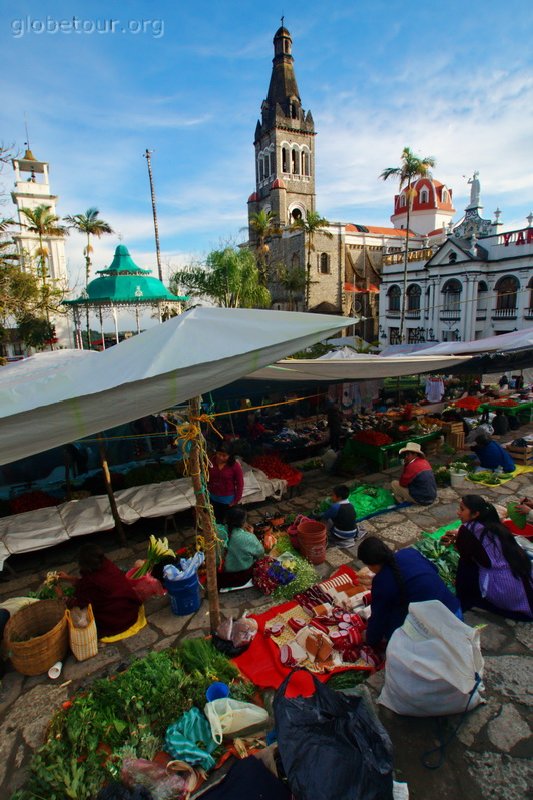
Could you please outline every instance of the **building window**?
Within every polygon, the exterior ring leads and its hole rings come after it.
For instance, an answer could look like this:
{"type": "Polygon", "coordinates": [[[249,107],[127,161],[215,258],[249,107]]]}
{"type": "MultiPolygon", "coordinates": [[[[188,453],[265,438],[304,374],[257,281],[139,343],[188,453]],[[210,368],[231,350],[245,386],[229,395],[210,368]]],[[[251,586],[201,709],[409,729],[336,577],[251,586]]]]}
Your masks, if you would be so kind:
{"type": "Polygon", "coordinates": [[[497,293],[496,304],[496,310],[505,310],[516,309],[517,305],[517,294],[520,288],[518,279],[513,276],[507,276],[500,279],[496,284],[495,289],[497,293]]]}
{"type": "Polygon", "coordinates": [[[296,221],[302,219],[303,216],[302,211],[300,208],[296,207],[290,212],[290,216],[292,221],[296,221]]]}
{"type": "Polygon", "coordinates": [[[300,175],[300,152],[296,149],[292,149],[292,173],[296,175],[300,175]]]}
{"type": "Polygon", "coordinates": [[[531,278],[529,282],[527,287],[530,291],[529,302],[529,311],[531,312],[533,309],[533,278],[531,278]]]}
{"type": "Polygon", "coordinates": [[[407,292],[407,311],[419,311],[420,309],[421,287],[415,284],[413,284],[408,287],[407,292]]]}
{"type": "Polygon", "coordinates": [[[259,157],[258,161],[259,175],[259,182],[263,181],[264,177],[264,169],[263,158],[259,157]]]}
{"type": "Polygon", "coordinates": [[[462,290],[462,284],[457,279],[447,280],[442,289],[443,297],[443,311],[460,311],[460,298],[462,290]]]}
{"type": "Polygon", "coordinates": [[[420,194],[420,203],[423,204],[427,204],[429,200],[429,194],[427,189],[423,189],[420,194]]]}
{"type": "Polygon", "coordinates": [[[282,150],[282,169],[283,173],[288,173],[290,172],[289,163],[289,152],[287,147],[283,147],[282,150]]]}
{"type": "Polygon", "coordinates": [[[442,193],[442,201],[443,203],[447,203],[449,199],[447,190],[443,188],[442,193]]]}
{"type": "Polygon", "coordinates": [[[405,194],[402,194],[400,197],[400,205],[401,207],[405,207],[406,205],[406,198],[405,194]]]}
{"type": "Polygon", "coordinates": [[[321,253],[319,257],[319,270],[321,274],[330,274],[330,259],[328,253],[321,253]]]}
{"type": "Polygon", "coordinates": [[[292,256],[291,263],[291,267],[295,270],[300,268],[300,258],[299,254],[295,253],[292,256]]]}
{"type": "Polygon", "coordinates": [[[270,160],[269,155],[267,152],[264,156],[263,160],[264,168],[264,175],[265,179],[269,177],[270,171],[270,160]]]}
{"type": "Polygon", "coordinates": [[[398,327],[389,327],[389,341],[391,345],[401,344],[399,329],[398,327]]]}
{"type": "Polygon", "coordinates": [[[270,157],[270,175],[274,175],[276,171],[275,156],[275,152],[271,150],[270,157]]]}
{"type": "Polygon", "coordinates": [[[388,301],[388,311],[400,311],[401,291],[399,285],[394,285],[389,288],[387,293],[388,301]]]}
{"type": "Polygon", "coordinates": [[[451,251],[448,255],[448,263],[456,263],[457,258],[457,254],[455,251],[451,251]]]}
{"type": "Polygon", "coordinates": [[[310,153],[307,151],[303,151],[302,156],[302,171],[305,176],[310,176],[310,153]]]}

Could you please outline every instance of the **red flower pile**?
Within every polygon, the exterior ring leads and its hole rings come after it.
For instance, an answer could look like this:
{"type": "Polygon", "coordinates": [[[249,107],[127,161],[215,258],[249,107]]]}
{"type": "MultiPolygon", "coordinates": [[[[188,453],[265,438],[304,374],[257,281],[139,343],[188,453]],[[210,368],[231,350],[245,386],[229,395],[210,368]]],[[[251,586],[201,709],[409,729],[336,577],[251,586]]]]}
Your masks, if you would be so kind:
{"type": "Polygon", "coordinates": [[[355,440],[365,444],[376,446],[384,446],[392,443],[392,438],[386,434],[372,430],[365,430],[359,432],[354,436],[355,440]]]}
{"type": "Polygon", "coordinates": [[[302,481],[303,473],[287,464],[284,463],[278,456],[272,455],[256,456],[251,462],[252,466],[264,472],[268,478],[274,478],[286,480],[288,487],[296,486],[302,481]]]}

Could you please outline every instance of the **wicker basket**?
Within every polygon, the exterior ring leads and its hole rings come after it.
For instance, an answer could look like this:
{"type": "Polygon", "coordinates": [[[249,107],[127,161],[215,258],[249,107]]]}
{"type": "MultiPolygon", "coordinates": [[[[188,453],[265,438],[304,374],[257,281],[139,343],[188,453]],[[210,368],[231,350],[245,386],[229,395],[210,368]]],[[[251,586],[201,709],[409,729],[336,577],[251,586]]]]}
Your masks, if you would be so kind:
{"type": "Polygon", "coordinates": [[[31,676],[46,673],[55,662],[63,660],[68,650],[68,633],[67,620],[63,601],[50,599],[37,602],[24,607],[9,620],[5,629],[4,638],[7,651],[14,667],[21,674],[31,676]]]}

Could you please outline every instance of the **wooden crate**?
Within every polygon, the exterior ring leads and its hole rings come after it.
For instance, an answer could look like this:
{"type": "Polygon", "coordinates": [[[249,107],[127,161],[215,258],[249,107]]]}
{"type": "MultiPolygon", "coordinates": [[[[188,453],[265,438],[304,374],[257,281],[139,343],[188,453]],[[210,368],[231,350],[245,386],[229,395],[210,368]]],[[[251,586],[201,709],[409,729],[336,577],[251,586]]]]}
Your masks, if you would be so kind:
{"type": "Polygon", "coordinates": [[[528,466],[533,466],[533,446],[521,447],[511,445],[507,445],[507,450],[515,463],[518,464],[528,466]]]}
{"type": "Polygon", "coordinates": [[[447,435],[454,434],[464,433],[464,428],[462,422],[445,422],[441,424],[443,429],[447,435]]]}
{"type": "Polygon", "coordinates": [[[457,451],[465,449],[465,436],[461,425],[461,431],[456,433],[449,433],[447,437],[447,443],[457,451]]]}

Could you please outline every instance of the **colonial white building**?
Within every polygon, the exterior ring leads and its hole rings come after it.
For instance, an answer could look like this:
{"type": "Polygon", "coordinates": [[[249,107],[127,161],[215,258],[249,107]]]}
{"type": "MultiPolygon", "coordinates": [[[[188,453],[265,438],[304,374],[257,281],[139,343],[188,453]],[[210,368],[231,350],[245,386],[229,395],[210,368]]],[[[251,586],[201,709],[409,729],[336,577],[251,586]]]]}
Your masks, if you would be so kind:
{"type": "MultiPolygon", "coordinates": [[[[456,224],[450,223],[442,228],[428,229],[427,214],[420,215],[420,206],[412,208],[410,228],[417,233],[429,230],[421,246],[414,240],[415,249],[410,252],[407,266],[405,331],[404,342],[413,343],[432,341],[466,341],[519,330],[533,325],[533,215],[527,217],[527,227],[503,232],[499,221],[500,211],[495,212],[495,222],[483,218],[478,176],[476,172],[471,180],[471,199],[462,219],[456,224]]],[[[404,261],[402,253],[384,257],[379,304],[379,332],[382,344],[398,344],[404,284],[404,261]]],[[[401,224],[403,217],[399,214],[397,197],[392,222],[401,224]]],[[[440,211],[435,199],[435,214],[440,211]]]]}
{"type": "MultiPolygon", "coordinates": [[[[39,236],[27,230],[25,225],[29,222],[22,212],[23,208],[34,209],[41,205],[49,206],[52,214],[57,215],[56,205],[58,197],[52,194],[50,188],[48,163],[39,161],[28,148],[23,157],[12,161],[16,181],[11,196],[17,210],[20,229],[13,237],[16,241],[20,256],[20,262],[25,269],[31,269],[39,259],[39,236]]],[[[64,236],[44,236],[43,241],[43,248],[47,254],[47,269],[50,280],[67,292],[68,280],[64,236]]],[[[59,346],[72,347],[72,339],[69,320],[66,314],[56,316],[51,320],[55,326],[59,346]]]]}

